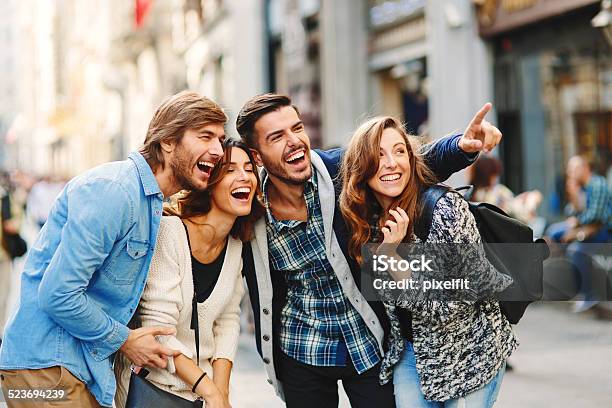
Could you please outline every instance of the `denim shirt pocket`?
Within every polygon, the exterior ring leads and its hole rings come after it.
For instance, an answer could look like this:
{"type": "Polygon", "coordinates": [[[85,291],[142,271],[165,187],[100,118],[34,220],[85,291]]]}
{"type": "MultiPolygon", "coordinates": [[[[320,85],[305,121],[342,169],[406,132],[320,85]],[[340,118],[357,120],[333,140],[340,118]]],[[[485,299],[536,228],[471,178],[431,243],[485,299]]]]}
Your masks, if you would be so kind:
{"type": "Polygon", "coordinates": [[[146,255],[149,248],[149,243],[146,241],[142,241],[131,239],[127,241],[127,251],[130,257],[134,260],[141,258],[146,255]]]}
{"type": "Polygon", "coordinates": [[[114,284],[121,285],[129,285],[133,283],[142,268],[150,247],[148,241],[144,239],[129,238],[125,246],[120,249],[105,270],[106,274],[114,284]]]}

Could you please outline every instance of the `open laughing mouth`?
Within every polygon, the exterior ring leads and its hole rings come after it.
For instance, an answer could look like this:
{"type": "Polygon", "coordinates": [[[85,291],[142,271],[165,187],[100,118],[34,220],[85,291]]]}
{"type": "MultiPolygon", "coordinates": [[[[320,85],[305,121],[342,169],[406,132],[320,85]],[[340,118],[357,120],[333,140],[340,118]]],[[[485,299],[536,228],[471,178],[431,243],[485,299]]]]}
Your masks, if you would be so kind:
{"type": "Polygon", "coordinates": [[[231,195],[236,199],[242,201],[248,201],[251,192],[251,188],[249,187],[241,187],[235,189],[231,191],[231,195]]]}
{"type": "Polygon", "coordinates": [[[400,179],[401,178],[401,174],[397,173],[393,173],[395,174],[390,174],[379,177],[380,181],[384,182],[385,183],[391,183],[396,181],[400,179]]]}
{"type": "Polygon", "coordinates": [[[286,161],[288,164],[293,165],[297,165],[302,164],[305,160],[305,152],[304,150],[300,150],[295,152],[294,152],[287,156],[286,161]]]}
{"type": "Polygon", "coordinates": [[[210,176],[211,173],[214,167],[214,163],[206,161],[197,161],[197,166],[200,171],[208,176],[210,176]]]}

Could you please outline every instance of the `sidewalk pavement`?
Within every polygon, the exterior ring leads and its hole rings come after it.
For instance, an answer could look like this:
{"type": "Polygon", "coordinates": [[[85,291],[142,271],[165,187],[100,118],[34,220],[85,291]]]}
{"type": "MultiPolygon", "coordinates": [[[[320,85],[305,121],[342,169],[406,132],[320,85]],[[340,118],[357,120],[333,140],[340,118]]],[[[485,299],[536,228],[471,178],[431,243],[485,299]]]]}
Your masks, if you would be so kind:
{"type": "Polygon", "coordinates": [[[570,303],[556,302],[549,304],[534,304],[529,307],[525,317],[514,329],[521,344],[510,360],[515,369],[505,376],[496,408],[538,408],[548,406],[558,408],[612,408],[612,321],[595,320],[594,313],[573,314],[569,312],[570,303]]]}
{"type": "MultiPolygon", "coordinates": [[[[612,402],[612,321],[597,321],[592,313],[576,314],[569,313],[569,303],[558,302],[547,304],[532,304],[519,324],[514,327],[520,342],[519,348],[510,359],[515,371],[506,373],[495,408],[539,408],[548,406],[558,408],[611,408],[612,402]]],[[[272,386],[267,383],[267,376],[255,348],[255,340],[245,333],[241,338],[238,355],[232,378],[232,408],[279,408],[285,406],[274,394],[272,386]]],[[[350,406],[340,386],[341,408],[350,406]]]]}

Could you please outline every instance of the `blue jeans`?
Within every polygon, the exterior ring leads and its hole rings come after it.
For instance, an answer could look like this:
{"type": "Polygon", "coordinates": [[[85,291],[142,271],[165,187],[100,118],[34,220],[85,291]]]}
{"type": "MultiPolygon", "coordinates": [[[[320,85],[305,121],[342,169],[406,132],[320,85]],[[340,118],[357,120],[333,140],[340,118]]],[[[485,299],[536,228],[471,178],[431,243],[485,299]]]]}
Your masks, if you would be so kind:
{"type": "Polygon", "coordinates": [[[439,402],[426,400],[420,388],[419,376],[416,367],[416,363],[414,351],[412,344],[407,341],[405,349],[401,359],[394,368],[394,373],[393,377],[396,403],[397,408],[487,408],[492,407],[497,398],[505,370],[505,363],[494,378],[482,388],[460,398],[439,402]]]}
{"type": "MultiPolygon", "coordinates": [[[[611,238],[607,227],[604,226],[596,233],[583,241],[575,241],[568,244],[565,248],[567,256],[579,275],[581,280],[580,291],[585,300],[602,300],[606,298],[606,277],[601,277],[594,273],[593,255],[597,249],[593,244],[602,244],[610,242],[611,238]]],[[[569,229],[567,222],[563,221],[551,225],[546,231],[553,241],[560,242],[562,238],[569,229]]]]}

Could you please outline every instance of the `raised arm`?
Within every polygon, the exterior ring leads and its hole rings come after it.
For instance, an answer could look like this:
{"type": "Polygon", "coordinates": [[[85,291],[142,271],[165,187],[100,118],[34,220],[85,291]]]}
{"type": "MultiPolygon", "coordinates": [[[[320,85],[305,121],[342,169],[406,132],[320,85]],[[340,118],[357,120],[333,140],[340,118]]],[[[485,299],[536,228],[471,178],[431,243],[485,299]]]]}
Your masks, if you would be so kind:
{"type": "MultiPolygon", "coordinates": [[[[492,108],[491,103],[486,103],[474,116],[462,134],[448,136],[430,144],[423,146],[422,152],[428,165],[436,175],[439,181],[443,181],[449,178],[452,174],[465,168],[475,161],[480,151],[489,152],[500,143],[503,133],[484,118],[492,108]]],[[[345,148],[335,148],[328,150],[316,150],[324,162],[333,180],[338,174],[345,148]]]]}
{"type": "Polygon", "coordinates": [[[489,152],[501,141],[502,135],[500,131],[484,118],[492,108],[491,104],[487,103],[477,112],[468,125],[462,135],[454,135],[443,138],[431,144],[425,145],[422,150],[427,164],[436,175],[439,181],[443,181],[449,178],[452,174],[465,168],[474,162],[480,151],[489,152]]]}
{"type": "Polygon", "coordinates": [[[463,135],[451,135],[443,138],[435,142],[422,147],[422,151],[425,161],[429,168],[433,171],[440,182],[447,180],[453,173],[460,171],[472,164],[478,156],[478,153],[467,153],[460,149],[458,144],[463,135]]]}

